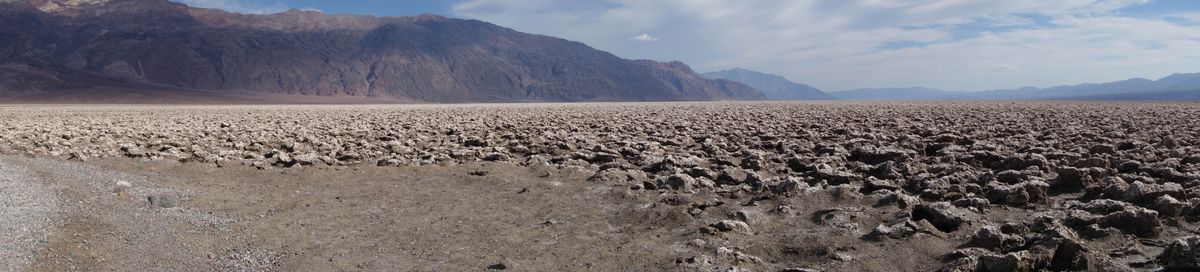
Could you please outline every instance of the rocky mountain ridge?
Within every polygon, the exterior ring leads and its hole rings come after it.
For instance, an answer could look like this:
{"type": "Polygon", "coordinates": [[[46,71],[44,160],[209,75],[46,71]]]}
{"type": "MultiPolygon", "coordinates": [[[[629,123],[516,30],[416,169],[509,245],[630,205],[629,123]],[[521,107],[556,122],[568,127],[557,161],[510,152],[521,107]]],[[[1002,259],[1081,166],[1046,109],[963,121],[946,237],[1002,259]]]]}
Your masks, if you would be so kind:
{"type": "Polygon", "coordinates": [[[454,19],[433,15],[404,17],[330,16],[317,12],[293,11],[268,15],[251,15],[196,8],[164,0],[8,0],[0,4],[0,97],[17,97],[91,88],[157,90],[165,92],[175,90],[303,95],[379,97],[432,102],[748,100],[764,98],[757,90],[734,82],[703,79],[683,63],[624,59],[577,42],[520,32],[477,20],[454,19]]]}

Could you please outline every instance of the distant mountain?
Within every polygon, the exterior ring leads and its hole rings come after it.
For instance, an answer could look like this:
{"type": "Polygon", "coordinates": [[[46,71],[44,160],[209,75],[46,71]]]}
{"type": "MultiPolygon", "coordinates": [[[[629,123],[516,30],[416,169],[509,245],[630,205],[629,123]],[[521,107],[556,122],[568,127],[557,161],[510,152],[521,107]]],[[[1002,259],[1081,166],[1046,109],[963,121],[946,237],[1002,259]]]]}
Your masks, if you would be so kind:
{"type": "Polygon", "coordinates": [[[1084,96],[1064,98],[1062,100],[1122,100],[1133,101],[1144,100],[1167,101],[1191,101],[1200,100],[1200,90],[1195,90],[1191,91],[1177,91],[1157,92],[1135,93],[1127,93],[1102,95],[1084,96]]]}
{"type": "Polygon", "coordinates": [[[937,89],[918,87],[908,87],[906,88],[869,88],[841,91],[830,92],[829,94],[839,99],[848,100],[920,100],[953,99],[968,99],[970,93],[964,92],[946,91],[937,89]]]}
{"type": "Polygon", "coordinates": [[[819,100],[834,99],[832,96],[818,89],[807,85],[795,83],[777,75],[769,74],[738,68],[732,69],[701,74],[706,78],[731,80],[745,84],[758,90],[764,94],[768,99],[781,100],[819,100]]]}
{"type": "Polygon", "coordinates": [[[745,100],[765,98],[760,92],[737,82],[705,79],[682,63],[624,59],[577,42],[552,37],[523,33],[481,21],[454,19],[431,15],[407,17],[335,16],[297,10],[271,15],[251,15],[191,7],[165,0],[0,0],[0,98],[88,96],[86,91],[96,89],[119,96],[123,90],[137,90],[140,95],[204,93],[219,95],[246,93],[386,98],[409,101],[455,102],[482,101],[636,101],[659,100],[745,100]]]}
{"type": "Polygon", "coordinates": [[[857,100],[1016,100],[1200,100],[1200,73],[1192,74],[1175,74],[1156,80],[1137,78],[1105,83],[1089,83],[1067,86],[1059,86],[1044,88],[1028,87],[1013,89],[992,90],[979,92],[947,91],[925,88],[900,88],[866,89],[832,92],[830,94],[840,99],[857,100]]]}

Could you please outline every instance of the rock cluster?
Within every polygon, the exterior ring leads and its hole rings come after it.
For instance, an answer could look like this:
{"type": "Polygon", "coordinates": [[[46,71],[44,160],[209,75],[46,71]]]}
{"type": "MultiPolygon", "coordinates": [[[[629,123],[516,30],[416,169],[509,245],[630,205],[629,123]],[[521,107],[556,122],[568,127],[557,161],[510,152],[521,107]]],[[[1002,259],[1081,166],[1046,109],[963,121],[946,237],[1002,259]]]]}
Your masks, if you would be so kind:
{"type": "MultiPolygon", "coordinates": [[[[1116,261],[1095,239],[1153,240],[1165,247],[1172,239],[1181,239],[1178,223],[1200,215],[1200,156],[1196,146],[1200,141],[1200,106],[1181,104],[950,103],[930,104],[774,103],[675,103],[645,104],[370,106],[72,107],[17,107],[0,109],[0,152],[81,160],[120,157],[208,164],[218,167],[294,168],[307,167],[449,165],[484,161],[530,166],[547,166],[595,173],[589,181],[649,193],[710,194],[752,205],[759,199],[781,199],[821,190],[842,198],[878,198],[881,205],[899,208],[903,213],[857,232],[867,241],[902,240],[921,235],[959,234],[970,237],[959,250],[947,249],[946,271],[1102,270],[1136,265],[1116,261]],[[1022,222],[993,222],[988,216],[994,211],[1024,211],[1040,214],[1022,222]]],[[[1159,261],[1148,261],[1140,267],[1195,268],[1195,240],[1172,241],[1159,261]]],[[[704,223],[703,231],[711,235],[750,235],[759,230],[748,218],[704,223]]],[[[846,211],[828,210],[813,218],[822,225],[859,227],[844,218],[846,211]]],[[[1157,250],[1141,250],[1143,256],[1157,250]]]]}

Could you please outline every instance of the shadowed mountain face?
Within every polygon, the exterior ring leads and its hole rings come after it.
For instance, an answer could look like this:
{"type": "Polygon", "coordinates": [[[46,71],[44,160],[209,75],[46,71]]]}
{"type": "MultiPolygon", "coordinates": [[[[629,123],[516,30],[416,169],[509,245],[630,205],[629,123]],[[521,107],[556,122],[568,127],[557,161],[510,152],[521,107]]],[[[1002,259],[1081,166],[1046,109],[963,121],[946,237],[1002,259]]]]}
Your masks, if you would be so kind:
{"type": "Polygon", "coordinates": [[[271,15],[241,15],[218,10],[194,8],[164,0],[0,0],[0,97],[14,97],[93,88],[118,89],[173,90],[374,97],[437,102],[490,101],[632,101],[655,100],[748,100],[765,98],[757,90],[731,81],[703,79],[683,63],[623,59],[577,42],[523,33],[477,20],[461,20],[429,15],[404,17],[328,16],[314,12],[293,11],[271,15]]]}
{"type": "Polygon", "coordinates": [[[834,99],[834,98],[818,89],[807,85],[795,83],[777,75],[769,74],[737,68],[727,70],[705,73],[702,75],[708,78],[730,80],[742,83],[752,87],[762,92],[768,99],[783,100],[817,100],[834,99]]]}
{"type": "Polygon", "coordinates": [[[1044,88],[1027,87],[1015,89],[996,90],[977,92],[948,91],[926,88],[895,88],[861,89],[833,92],[829,94],[841,99],[858,100],[1024,100],[1200,100],[1200,74],[1175,74],[1158,80],[1151,80],[1139,78],[1105,83],[1092,83],[1044,88]]]}

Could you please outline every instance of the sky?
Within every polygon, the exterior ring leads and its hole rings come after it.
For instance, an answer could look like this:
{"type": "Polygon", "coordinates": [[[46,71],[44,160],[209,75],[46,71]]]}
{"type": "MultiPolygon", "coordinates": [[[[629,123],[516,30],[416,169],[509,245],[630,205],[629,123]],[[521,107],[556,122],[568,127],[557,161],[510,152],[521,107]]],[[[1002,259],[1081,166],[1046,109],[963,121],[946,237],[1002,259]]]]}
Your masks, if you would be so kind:
{"type": "Polygon", "coordinates": [[[194,6],[217,8],[246,13],[271,13],[294,9],[310,9],[332,14],[398,16],[431,13],[450,17],[477,19],[522,31],[579,41],[628,59],[681,60],[701,73],[737,67],[775,74],[828,91],[875,87],[901,87],[916,86],[969,91],[1114,81],[1137,77],[1155,79],[1175,73],[1200,73],[1200,0],[736,0],[262,0],[176,0],[194,6]]]}

